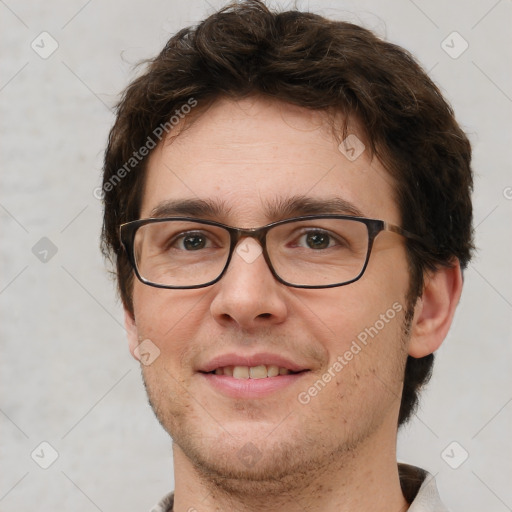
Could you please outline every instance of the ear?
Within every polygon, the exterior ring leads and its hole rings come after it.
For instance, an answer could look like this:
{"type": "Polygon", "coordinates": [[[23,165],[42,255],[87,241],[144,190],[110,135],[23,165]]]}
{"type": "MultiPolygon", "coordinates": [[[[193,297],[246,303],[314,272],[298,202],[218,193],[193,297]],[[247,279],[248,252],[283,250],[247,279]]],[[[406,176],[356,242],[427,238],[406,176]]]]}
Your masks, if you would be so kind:
{"type": "Polygon", "coordinates": [[[456,307],[459,301],[462,289],[462,275],[459,261],[455,260],[450,267],[442,267],[425,275],[424,289],[415,306],[415,312],[411,328],[411,335],[407,354],[415,358],[419,358],[429,355],[439,348],[446,336],[453,319],[456,307]]]}
{"type": "Polygon", "coordinates": [[[134,317],[132,313],[125,308],[124,311],[124,319],[125,327],[129,344],[129,348],[130,352],[135,359],[139,360],[135,353],[135,350],[139,344],[138,333],[134,317]]]}

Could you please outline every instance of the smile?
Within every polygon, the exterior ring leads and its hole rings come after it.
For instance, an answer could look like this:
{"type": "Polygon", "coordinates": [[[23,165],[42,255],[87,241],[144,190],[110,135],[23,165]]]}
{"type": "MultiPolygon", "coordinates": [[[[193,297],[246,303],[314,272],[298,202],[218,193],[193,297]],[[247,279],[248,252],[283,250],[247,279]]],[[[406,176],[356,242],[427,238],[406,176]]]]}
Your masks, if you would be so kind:
{"type": "Polygon", "coordinates": [[[217,375],[224,375],[232,377],[235,379],[261,379],[280,376],[278,375],[287,375],[293,373],[297,373],[299,372],[294,372],[284,367],[280,367],[276,365],[266,365],[262,364],[257,366],[228,366],[220,367],[209,373],[217,375]]]}

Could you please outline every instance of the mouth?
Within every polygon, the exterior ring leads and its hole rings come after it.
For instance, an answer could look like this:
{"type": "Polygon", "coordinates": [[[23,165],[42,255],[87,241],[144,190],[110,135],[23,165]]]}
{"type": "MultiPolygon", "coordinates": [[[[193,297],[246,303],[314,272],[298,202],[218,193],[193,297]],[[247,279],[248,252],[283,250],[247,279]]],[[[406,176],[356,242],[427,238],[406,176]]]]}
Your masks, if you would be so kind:
{"type": "Polygon", "coordinates": [[[309,370],[293,371],[285,367],[280,367],[276,365],[268,365],[263,364],[255,366],[229,366],[219,367],[212,371],[206,373],[217,375],[223,375],[231,377],[241,380],[254,379],[260,379],[271,378],[286,375],[302,373],[309,370]]]}
{"type": "Polygon", "coordinates": [[[258,354],[251,356],[242,356],[234,354],[229,354],[215,358],[198,370],[199,375],[203,377],[206,384],[213,390],[231,398],[244,398],[251,399],[264,397],[282,390],[294,384],[306,374],[310,372],[310,369],[301,364],[284,357],[272,354],[258,354]]]}

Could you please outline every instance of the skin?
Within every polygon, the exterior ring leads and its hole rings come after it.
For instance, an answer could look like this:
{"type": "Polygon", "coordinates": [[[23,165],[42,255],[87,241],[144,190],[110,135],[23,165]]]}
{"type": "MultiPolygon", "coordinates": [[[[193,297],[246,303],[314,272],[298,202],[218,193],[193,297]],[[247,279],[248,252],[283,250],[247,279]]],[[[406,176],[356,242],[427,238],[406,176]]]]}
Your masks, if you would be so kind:
{"type": "MultiPolygon", "coordinates": [[[[376,239],[367,271],[359,281],[343,287],[315,290],[294,289],[276,282],[261,256],[250,264],[235,253],[225,276],[213,286],[194,290],[166,290],[149,287],[135,279],[133,291],[134,312],[125,311],[131,354],[142,340],[148,339],[160,349],[160,356],[149,366],[142,365],[146,388],[157,418],[173,439],[175,478],[175,510],[294,511],[398,511],[408,509],[399,486],[396,458],[397,422],[406,356],[421,357],[437,350],[449,328],[462,287],[458,263],[427,276],[424,293],[416,303],[408,334],[404,322],[409,275],[403,238],[393,233],[380,233],[376,239]],[[209,359],[228,352],[247,355],[262,352],[279,353],[311,369],[288,388],[260,399],[230,399],[211,387],[196,370],[209,359]],[[404,308],[305,406],[296,397],[319,380],[365,328],[371,326],[397,302],[404,308]],[[239,457],[249,445],[259,458],[250,467],[239,457]]],[[[320,200],[337,197],[354,204],[366,217],[382,219],[400,226],[400,213],[394,198],[392,180],[377,159],[370,160],[367,150],[352,163],[342,154],[323,114],[260,98],[237,101],[220,99],[183,131],[175,130],[173,138],[155,149],[150,158],[140,218],[150,217],[155,206],[171,199],[207,199],[221,204],[219,215],[210,218],[236,227],[258,227],[278,219],[267,217],[266,206],[276,200],[303,195],[320,200]]]]}

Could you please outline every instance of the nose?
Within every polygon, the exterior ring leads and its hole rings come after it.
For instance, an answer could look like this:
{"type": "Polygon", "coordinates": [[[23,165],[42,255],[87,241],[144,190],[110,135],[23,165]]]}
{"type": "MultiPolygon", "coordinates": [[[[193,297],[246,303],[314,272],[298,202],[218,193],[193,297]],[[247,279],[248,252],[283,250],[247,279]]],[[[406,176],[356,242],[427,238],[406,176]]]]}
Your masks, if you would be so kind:
{"type": "Polygon", "coordinates": [[[210,310],[216,321],[226,326],[235,325],[244,330],[254,330],[255,328],[279,324],[284,321],[287,315],[287,308],[284,296],[284,286],[274,278],[264,258],[261,245],[252,238],[243,238],[238,243],[233,253],[232,259],[226,272],[219,282],[215,284],[215,295],[211,303],[210,310]]]}

